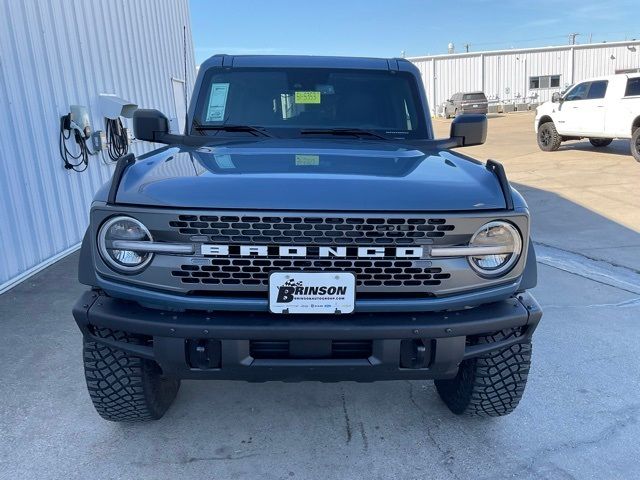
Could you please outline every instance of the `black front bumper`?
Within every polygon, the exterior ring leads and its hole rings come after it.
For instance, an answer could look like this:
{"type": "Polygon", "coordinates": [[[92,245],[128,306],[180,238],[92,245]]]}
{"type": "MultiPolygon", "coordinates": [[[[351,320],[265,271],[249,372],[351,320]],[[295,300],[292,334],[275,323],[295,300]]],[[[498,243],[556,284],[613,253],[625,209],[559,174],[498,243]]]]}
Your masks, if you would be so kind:
{"type": "Polygon", "coordinates": [[[540,307],[530,294],[524,293],[508,299],[461,311],[412,313],[398,312],[361,313],[346,315],[277,315],[266,313],[234,312],[201,312],[189,311],[180,313],[144,308],[136,303],[115,299],[97,291],[86,291],[74,306],[73,314],[85,338],[156,361],[167,375],[183,378],[202,379],[238,379],[252,381],[282,380],[289,381],[313,380],[328,381],[352,380],[360,381],[449,378],[455,375],[461,361],[486,352],[529,341],[542,315],[540,307]],[[143,344],[122,343],[99,337],[99,328],[124,331],[144,338],[143,344]],[[500,342],[477,344],[467,341],[467,337],[491,333],[512,328],[519,333],[500,342]]]}

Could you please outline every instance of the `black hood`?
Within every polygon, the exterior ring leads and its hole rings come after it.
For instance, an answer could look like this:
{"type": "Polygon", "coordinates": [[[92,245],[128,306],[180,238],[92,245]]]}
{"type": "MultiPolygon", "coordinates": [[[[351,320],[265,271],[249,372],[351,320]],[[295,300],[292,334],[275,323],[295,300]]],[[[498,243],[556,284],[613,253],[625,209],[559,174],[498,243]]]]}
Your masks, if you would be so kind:
{"type": "Polygon", "coordinates": [[[226,209],[356,211],[439,211],[504,209],[506,204],[497,178],[481,164],[448,151],[421,149],[381,141],[347,140],[296,140],[268,139],[261,141],[245,142],[196,148],[176,146],[164,148],[139,157],[138,161],[126,171],[117,194],[117,201],[124,204],[212,209],[226,209]]]}

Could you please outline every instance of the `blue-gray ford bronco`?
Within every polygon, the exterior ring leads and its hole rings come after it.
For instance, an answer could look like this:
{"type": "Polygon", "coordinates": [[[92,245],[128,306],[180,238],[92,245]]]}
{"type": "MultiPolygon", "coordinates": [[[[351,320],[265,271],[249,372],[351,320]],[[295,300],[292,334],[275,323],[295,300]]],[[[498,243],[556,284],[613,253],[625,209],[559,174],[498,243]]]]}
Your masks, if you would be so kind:
{"type": "Polygon", "coordinates": [[[442,401],[455,413],[497,417],[512,412],[523,395],[530,366],[532,335],[543,313],[527,290],[536,285],[537,274],[527,204],[509,184],[502,165],[489,159],[485,164],[456,152],[456,148],[484,143],[488,129],[485,115],[461,115],[452,122],[450,138],[435,140],[419,69],[404,59],[215,55],[200,66],[183,134],[170,133],[168,118],[156,110],[139,109],[132,120],[136,138],[165,146],[139,156],[127,155],[119,159],[111,181],[98,192],[91,206],[90,223],[80,253],[79,280],[90,287],[74,306],[73,315],[82,332],[86,383],[96,411],[108,421],[135,421],[161,418],[176,396],[182,379],[269,381],[357,381],[433,379],[442,401]]]}

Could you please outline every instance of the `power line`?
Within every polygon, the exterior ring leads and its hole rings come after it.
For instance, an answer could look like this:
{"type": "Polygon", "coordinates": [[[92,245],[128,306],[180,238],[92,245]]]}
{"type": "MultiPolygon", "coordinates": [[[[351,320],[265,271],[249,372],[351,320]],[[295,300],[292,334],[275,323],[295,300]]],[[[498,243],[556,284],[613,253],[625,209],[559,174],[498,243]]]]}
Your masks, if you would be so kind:
{"type": "MultiPolygon", "coordinates": [[[[496,45],[508,45],[512,47],[530,42],[536,42],[550,40],[565,39],[569,37],[570,44],[576,44],[574,38],[582,34],[577,33],[573,33],[568,35],[559,35],[540,37],[523,39],[486,42],[478,42],[480,43],[473,42],[473,47],[478,47],[496,45]],[[570,43],[573,36],[574,43],[570,43]]],[[[640,38],[640,32],[636,35],[620,31],[616,32],[592,32],[589,38],[591,43],[594,36],[611,36],[624,34],[626,36],[625,40],[630,38],[631,39],[640,38]]],[[[471,42],[463,45],[463,47],[471,46],[471,42]]]]}

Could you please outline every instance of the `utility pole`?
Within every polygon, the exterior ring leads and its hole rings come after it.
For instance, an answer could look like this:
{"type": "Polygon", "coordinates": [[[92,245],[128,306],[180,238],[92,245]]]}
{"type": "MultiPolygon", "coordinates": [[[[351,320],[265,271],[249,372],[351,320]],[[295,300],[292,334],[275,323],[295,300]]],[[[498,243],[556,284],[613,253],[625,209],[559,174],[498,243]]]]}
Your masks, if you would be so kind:
{"type": "Polygon", "coordinates": [[[569,44],[571,45],[575,45],[576,43],[576,37],[581,34],[577,33],[572,33],[568,35],[569,39],[569,44]]]}
{"type": "Polygon", "coordinates": [[[469,50],[470,44],[466,43],[468,44],[464,44],[463,47],[465,48],[465,52],[468,53],[469,53],[469,50]]]}

